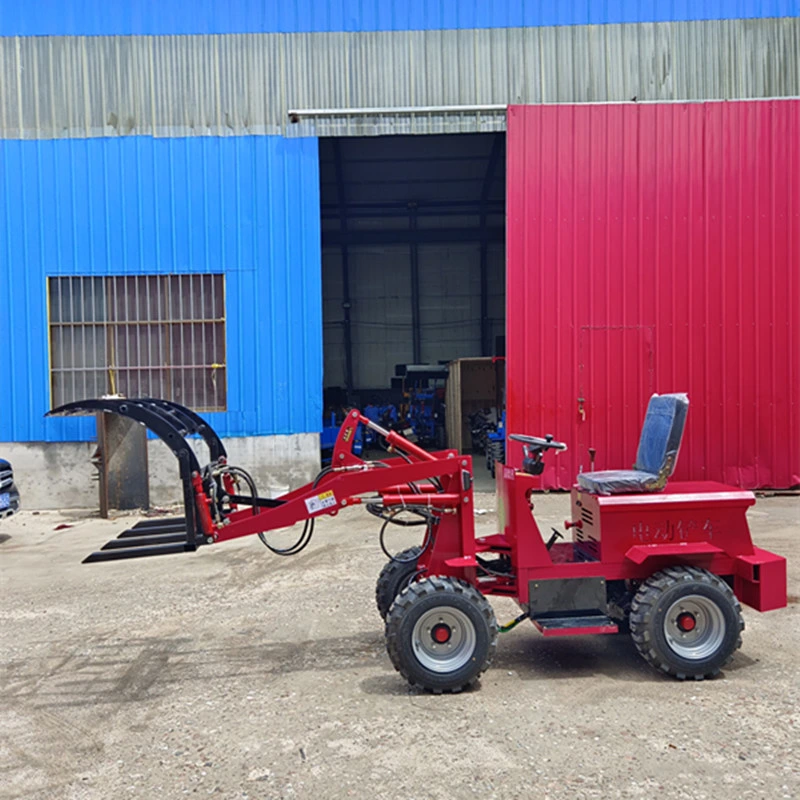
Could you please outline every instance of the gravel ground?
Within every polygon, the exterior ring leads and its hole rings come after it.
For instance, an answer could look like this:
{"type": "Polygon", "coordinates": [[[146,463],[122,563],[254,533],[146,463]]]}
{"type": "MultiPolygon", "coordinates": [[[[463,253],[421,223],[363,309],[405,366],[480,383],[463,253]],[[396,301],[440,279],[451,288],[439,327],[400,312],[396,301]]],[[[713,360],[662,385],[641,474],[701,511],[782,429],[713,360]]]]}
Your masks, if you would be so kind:
{"type": "MultiPolygon", "coordinates": [[[[800,798],[800,610],[800,500],[795,497],[762,498],[749,515],[756,543],[789,557],[789,608],[763,615],[745,608],[744,646],[720,679],[685,685],[660,676],[644,664],[625,635],[544,640],[528,624],[500,637],[496,662],[474,690],[455,696],[432,696],[412,691],[393,669],[385,652],[381,621],[374,607],[374,582],[383,563],[373,519],[357,508],[320,522],[310,548],[291,560],[271,556],[256,539],[204,549],[200,554],[81,566],[80,559],[134,520],[105,521],[75,514],[23,513],[0,526],[0,798],[170,798],[191,795],[230,798],[635,798],[800,798]]],[[[543,530],[568,516],[568,496],[551,494],[536,501],[543,530]]],[[[476,495],[479,533],[491,533],[497,524],[492,495],[476,495]]],[[[494,604],[501,623],[513,618],[517,607],[505,600],[494,604]]],[[[392,540],[397,549],[416,542],[403,532],[392,540]]]]}

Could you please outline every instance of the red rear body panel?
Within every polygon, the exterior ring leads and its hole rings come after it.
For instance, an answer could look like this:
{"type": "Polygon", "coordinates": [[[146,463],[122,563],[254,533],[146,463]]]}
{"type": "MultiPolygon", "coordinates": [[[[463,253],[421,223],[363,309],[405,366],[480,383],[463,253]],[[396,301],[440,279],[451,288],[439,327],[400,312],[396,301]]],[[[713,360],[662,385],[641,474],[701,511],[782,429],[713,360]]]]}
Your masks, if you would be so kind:
{"type": "MultiPolygon", "coordinates": [[[[593,495],[574,487],[572,491],[572,519],[582,523],[573,529],[574,542],[588,556],[608,562],[623,562],[632,547],[704,543],[717,546],[729,555],[752,555],[753,549],[746,517],[746,510],[755,503],[755,496],[750,492],[711,482],[681,483],[669,483],[664,492],[605,496],[593,495]]],[[[654,552],[672,555],[669,548],[654,548],[654,552]]]]}
{"type": "MultiPolygon", "coordinates": [[[[573,541],[554,544],[548,552],[533,514],[537,478],[504,466],[497,471],[500,534],[476,540],[479,552],[507,553],[515,565],[516,581],[513,588],[521,605],[528,602],[528,581],[549,578],[603,577],[607,580],[642,580],[668,565],[693,565],[730,579],[741,602],[763,611],[786,606],[786,559],[753,546],[746,517],[747,509],[756,502],[753,493],[714,482],[670,483],[665,491],[657,493],[599,496],[573,488],[571,497],[573,541]]],[[[488,594],[495,593],[490,582],[478,587],[488,594]]],[[[507,584],[500,593],[509,594],[507,584]]]]}

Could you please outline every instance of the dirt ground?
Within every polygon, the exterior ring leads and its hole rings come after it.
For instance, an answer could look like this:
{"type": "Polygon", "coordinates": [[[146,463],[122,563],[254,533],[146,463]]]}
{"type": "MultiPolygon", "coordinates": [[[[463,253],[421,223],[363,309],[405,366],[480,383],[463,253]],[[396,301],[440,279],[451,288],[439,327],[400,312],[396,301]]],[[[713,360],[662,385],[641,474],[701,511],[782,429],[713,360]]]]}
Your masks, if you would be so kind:
{"type": "MultiPolygon", "coordinates": [[[[800,498],[762,498],[749,515],[756,543],[788,556],[790,608],[762,615],[746,608],[744,645],[722,677],[709,682],[683,684],[658,675],[641,660],[626,635],[545,640],[527,623],[500,637],[496,662],[476,689],[457,696],[431,696],[410,690],[392,667],[384,650],[382,624],[374,606],[374,583],[383,562],[373,518],[357,508],[319,523],[310,547],[294,559],[273,557],[256,539],[206,548],[196,554],[81,566],[80,559],[135,521],[131,518],[111,522],[69,514],[23,512],[0,527],[0,798],[173,798],[187,795],[229,798],[589,798],[800,798],[800,498]]],[[[567,517],[568,496],[551,494],[536,501],[543,530],[567,517]]],[[[497,522],[493,495],[476,495],[478,533],[493,532],[497,522]]],[[[494,603],[501,623],[513,618],[517,608],[507,601],[494,603]]],[[[390,540],[399,549],[415,540],[403,532],[390,540]]]]}

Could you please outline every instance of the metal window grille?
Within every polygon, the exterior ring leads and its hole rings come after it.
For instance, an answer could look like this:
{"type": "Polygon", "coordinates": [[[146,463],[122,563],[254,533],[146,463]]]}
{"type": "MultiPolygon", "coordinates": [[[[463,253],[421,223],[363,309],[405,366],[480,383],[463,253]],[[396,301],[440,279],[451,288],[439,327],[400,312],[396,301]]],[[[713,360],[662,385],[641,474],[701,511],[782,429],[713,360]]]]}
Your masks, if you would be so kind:
{"type": "Polygon", "coordinates": [[[53,277],[48,279],[51,387],[53,405],[109,394],[120,394],[126,397],[156,397],[175,401],[197,410],[225,410],[227,402],[225,351],[224,275],[219,274],[53,277]]]}

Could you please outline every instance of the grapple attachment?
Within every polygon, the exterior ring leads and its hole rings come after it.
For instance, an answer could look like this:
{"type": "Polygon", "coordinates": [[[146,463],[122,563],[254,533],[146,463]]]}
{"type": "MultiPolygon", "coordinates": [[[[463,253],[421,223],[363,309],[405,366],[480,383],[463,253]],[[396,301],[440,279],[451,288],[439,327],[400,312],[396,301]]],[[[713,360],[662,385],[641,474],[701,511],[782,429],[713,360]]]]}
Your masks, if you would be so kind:
{"type": "Polygon", "coordinates": [[[164,442],[178,459],[183,491],[184,516],[141,522],[122,532],[119,536],[88,556],[83,563],[134,558],[193,551],[206,542],[207,520],[202,519],[205,503],[198,505],[198,491],[205,502],[206,492],[220,488],[212,485],[211,476],[215,467],[225,467],[226,451],[220,438],[207,422],[190,409],[171,401],[149,398],[126,399],[100,398],[84,400],[66,404],[51,410],[46,416],[64,416],[94,414],[100,412],[118,414],[144,425],[164,442]],[[202,468],[186,437],[198,435],[205,441],[209,451],[209,464],[202,468]]]}

